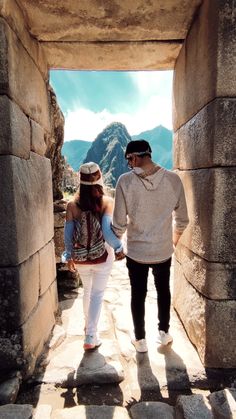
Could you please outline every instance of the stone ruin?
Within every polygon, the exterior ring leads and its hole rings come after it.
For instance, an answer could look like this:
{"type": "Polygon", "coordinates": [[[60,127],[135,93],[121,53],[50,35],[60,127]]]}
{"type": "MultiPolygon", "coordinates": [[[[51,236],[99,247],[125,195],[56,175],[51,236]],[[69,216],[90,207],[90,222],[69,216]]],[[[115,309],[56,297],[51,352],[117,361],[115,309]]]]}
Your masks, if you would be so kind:
{"type": "Polygon", "coordinates": [[[57,1],[57,6],[47,0],[39,2],[27,0],[0,0],[0,203],[1,228],[0,233],[0,322],[0,369],[2,377],[19,369],[25,378],[31,374],[54,325],[57,308],[57,288],[54,241],[53,199],[61,199],[61,193],[57,186],[60,182],[60,162],[58,158],[63,140],[63,117],[55,102],[55,95],[49,85],[49,68],[105,70],[143,70],[174,69],[173,97],[174,165],[183,182],[187,199],[190,223],[182,238],[175,255],[175,274],[173,302],[191,341],[195,345],[204,366],[208,368],[236,368],[236,339],[235,222],[235,194],[236,73],[235,69],[236,49],[236,14],[233,0],[217,0],[171,1],[162,9],[159,2],[130,1],[130,11],[115,0],[108,3],[106,9],[99,7],[90,10],[90,1],[86,10],[75,1],[57,1]],[[56,184],[52,185],[52,171],[56,184]]]}

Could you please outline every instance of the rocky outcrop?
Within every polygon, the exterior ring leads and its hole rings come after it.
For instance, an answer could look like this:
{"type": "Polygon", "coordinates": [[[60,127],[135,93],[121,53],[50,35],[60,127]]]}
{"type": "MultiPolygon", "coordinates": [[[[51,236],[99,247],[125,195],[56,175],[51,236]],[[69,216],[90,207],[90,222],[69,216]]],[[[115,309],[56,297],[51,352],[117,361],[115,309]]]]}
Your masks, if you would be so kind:
{"type": "Polygon", "coordinates": [[[61,155],[61,150],[63,145],[64,137],[64,117],[57,103],[56,95],[50,85],[48,89],[49,98],[50,116],[51,130],[51,134],[47,140],[47,145],[46,156],[51,160],[52,170],[53,194],[53,198],[54,200],[63,198],[62,188],[61,186],[62,182],[64,161],[61,155]]]}
{"type": "Polygon", "coordinates": [[[72,194],[75,193],[78,188],[79,184],[79,177],[78,172],[75,171],[69,164],[64,161],[64,167],[62,179],[62,189],[64,192],[68,192],[72,194]]]}

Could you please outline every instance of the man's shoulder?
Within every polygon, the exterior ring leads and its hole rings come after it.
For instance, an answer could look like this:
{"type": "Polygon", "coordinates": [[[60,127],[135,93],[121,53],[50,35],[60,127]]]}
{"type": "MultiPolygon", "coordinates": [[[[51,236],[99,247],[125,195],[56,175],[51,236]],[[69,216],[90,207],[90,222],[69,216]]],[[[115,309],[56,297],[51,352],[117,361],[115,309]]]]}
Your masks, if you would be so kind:
{"type": "Polygon", "coordinates": [[[164,169],[165,171],[166,176],[167,176],[172,179],[175,179],[180,181],[180,178],[178,174],[174,171],[166,169],[164,169]]]}
{"type": "Polygon", "coordinates": [[[181,184],[181,180],[178,174],[174,171],[169,170],[165,169],[165,175],[166,177],[170,182],[173,186],[175,188],[179,186],[179,188],[181,184]]]}
{"type": "Polygon", "coordinates": [[[126,182],[130,182],[131,179],[133,175],[133,174],[132,170],[131,172],[127,172],[121,175],[120,176],[118,180],[118,183],[125,184],[126,182]]]}

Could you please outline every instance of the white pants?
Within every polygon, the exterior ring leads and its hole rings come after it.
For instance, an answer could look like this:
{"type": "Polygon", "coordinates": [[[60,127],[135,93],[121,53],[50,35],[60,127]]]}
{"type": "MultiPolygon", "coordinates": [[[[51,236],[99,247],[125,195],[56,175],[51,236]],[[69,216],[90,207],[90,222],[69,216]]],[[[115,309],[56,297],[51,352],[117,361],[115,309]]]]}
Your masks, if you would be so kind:
{"type": "Polygon", "coordinates": [[[104,293],[109,276],[111,271],[114,258],[113,249],[107,246],[108,256],[106,261],[100,264],[88,265],[77,264],[76,267],[79,273],[80,277],[82,281],[84,293],[83,296],[83,306],[85,322],[85,334],[93,336],[96,335],[98,322],[100,316],[103,298],[104,293]]]}

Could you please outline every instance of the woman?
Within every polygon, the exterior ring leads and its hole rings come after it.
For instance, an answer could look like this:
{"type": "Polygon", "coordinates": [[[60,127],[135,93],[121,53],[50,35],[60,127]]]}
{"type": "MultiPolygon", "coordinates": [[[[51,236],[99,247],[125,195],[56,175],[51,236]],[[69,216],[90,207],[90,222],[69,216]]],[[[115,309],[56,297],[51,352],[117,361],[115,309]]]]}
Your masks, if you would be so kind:
{"type": "Polygon", "coordinates": [[[80,168],[80,188],[73,200],[68,203],[66,212],[65,235],[65,251],[63,254],[63,261],[67,262],[69,270],[73,272],[78,270],[83,286],[84,291],[83,298],[83,306],[85,321],[85,331],[84,350],[90,350],[100,346],[101,342],[98,338],[97,333],[97,326],[100,315],[104,292],[112,266],[114,258],[114,253],[111,247],[115,250],[116,259],[123,259],[124,255],[121,241],[114,234],[111,229],[111,220],[113,208],[113,199],[104,194],[102,175],[99,166],[93,162],[83,164],[80,168]],[[104,240],[107,242],[104,247],[104,240]]]}

